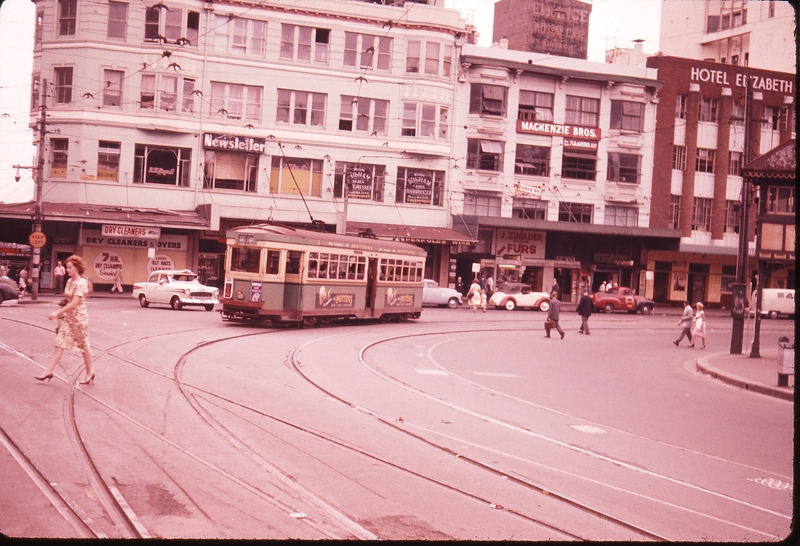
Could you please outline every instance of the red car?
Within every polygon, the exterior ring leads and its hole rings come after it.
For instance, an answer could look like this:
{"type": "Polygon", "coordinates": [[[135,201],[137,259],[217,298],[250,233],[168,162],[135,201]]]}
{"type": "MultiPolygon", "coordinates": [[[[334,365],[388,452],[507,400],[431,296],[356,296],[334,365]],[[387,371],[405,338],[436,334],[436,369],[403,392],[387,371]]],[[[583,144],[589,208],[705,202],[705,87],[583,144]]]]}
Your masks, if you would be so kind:
{"type": "Polygon", "coordinates": [[[639,312],[644,315],[649,315],[652,311],[654,307],[654,302],[641,296],[636,295],[632,289],[625,287],[619,287],[603,292],[597,292],[593,294],[593,300],[598,311],[602,310],[606,313],[612,313],[616,310],[625,310],[632,314],[639,312]]]}

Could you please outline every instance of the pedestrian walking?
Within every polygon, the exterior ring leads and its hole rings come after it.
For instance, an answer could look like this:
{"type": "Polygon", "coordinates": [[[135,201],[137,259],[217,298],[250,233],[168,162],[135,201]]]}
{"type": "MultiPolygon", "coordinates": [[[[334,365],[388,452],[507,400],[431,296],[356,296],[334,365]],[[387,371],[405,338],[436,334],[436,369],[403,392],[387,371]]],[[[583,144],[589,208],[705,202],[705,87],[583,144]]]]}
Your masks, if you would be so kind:
{"type": "Polygon", "coordinates": [[[18,283],[19,287],[19,296],[20,298],[27,294],[28,278],[28,268],[24,267],[19,273],[18,283]]]}
{"type": "Polygon", "coordinates": [[[467,298],[469,306],[472,312],[476,311],[477,306],[479,306],[481,302],[481,294],[482,290],[479,283],[477,279],[474,279],[471,285],[467,294],[467,298]]]}
{"type": "Polygon", "coordinates": [[[551,294],[550,305],[548,311],[547,320],[545,324],[546,336],[544,337],[550,338],[550,329],[554,328],[558,331],[562,339],[566,336],[559,324],[560,306],[560,302],[557,297],[557,292],[553,291],[551,294]]]}
{"type": "Polygon", "coordinates": [[[81,352],[83,356],[85,367],[85,377],[81,384],[87,384],[94,380],[95,374],[92,368],[92,357],[90,349],[88,334],[88,316],[85,303],[86,297],[89,291],[88,280],[82,277],[85,270],[85,262],[81,257],[73,255],[66,259],[66,272],[69,277],[65,290],[65,297],[59,304],[61,308],[49,314],[48,319],[62,319],[58,328],[55,346],[49,365],[42,375],[34,377],[39,381],[50,380],[53,376],[53,372],[63,353],[64,349],[81,352]]]}
{"type": "Polygon", "coordinates": [[[594,311],[594,303],[592,299],[588,294],[588,289],[583,289],[581,297],[577,306],[576,311],[581,318],[581,326],[578,333],[589,335],[590,333],[588,323],[588,319],[594,311]]]}
{"type": "Polygon", "coordinates": [[[686,336],[691,345],[693,337],[692,338],[693,309],[690,303],[686,300],[683,301],[684,309],[683,314],[678,323],[682,328],[680,335],[673,343],[677,346],[679,346],[680,341],[686,336]]]}
{"type": "Polygon", "coordinates": [[[486,280],[485,287],[486,290],[488,295],[491,295],[495,290],[495,283],[493,277],[489,275],[486,280]]]}
{"type": "Polygon", "coordinates": [[[57,294],[62,294],[64,291],[64,285],[66,270],[61,261],[59,260],[53,272],[55,277],[55,289],[57,294]]]}
{"type": "Polygon", "coordinates": [[[702,344],[701,349],[706,349],[706,325],[705,314],[703,310],[704,306],[701,302],[696,302],[696,310],[694,318],[694,328],[692,332],[693,338],[688,347],[694,347],[696,339],[698,338],[702,339],[702,344]]]}
{"type": "Polygon", "coordinates": [[[115,269],[114,284],[110,291],[113,292],[117,291],[121,294],[123,292],[122,283],[122,266],[115,269]]]}
{"type": "Polygon", "coordinates": [[[487,297],[487,293],[486,289],[481,291],[481,296],[480,305],[484,314],[487,310],[487,304],[488,302],[487,297]]]}
{"type": "Polygon", "coordinates": [[[556,278],[553,278],[553,284],[552,284],[550,292],[554,292],[557,294],[559,289],[559,285],[556,278]]]}

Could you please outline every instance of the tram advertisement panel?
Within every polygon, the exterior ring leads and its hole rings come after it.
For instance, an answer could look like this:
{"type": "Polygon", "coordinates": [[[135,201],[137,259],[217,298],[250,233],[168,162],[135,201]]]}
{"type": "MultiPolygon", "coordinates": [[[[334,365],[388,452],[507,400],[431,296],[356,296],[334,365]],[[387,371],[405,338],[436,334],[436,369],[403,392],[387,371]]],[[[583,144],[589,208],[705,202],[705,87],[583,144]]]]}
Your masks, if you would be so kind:
{"type": "Polygon", "coordinates": [[[398,294],[393,288],[388,288],[386,292],[385,305],[387,307],[414,307],[414,294],[398,294]]]}
{"type": "Polygon", "coordinates": [[[336,293],[332,289],[328,289],[324,286],[320,286],[318,293],[318,296],[315,301],[315,308],[318,309],[343,308],[355,308],[355,293],[336,293]]]}

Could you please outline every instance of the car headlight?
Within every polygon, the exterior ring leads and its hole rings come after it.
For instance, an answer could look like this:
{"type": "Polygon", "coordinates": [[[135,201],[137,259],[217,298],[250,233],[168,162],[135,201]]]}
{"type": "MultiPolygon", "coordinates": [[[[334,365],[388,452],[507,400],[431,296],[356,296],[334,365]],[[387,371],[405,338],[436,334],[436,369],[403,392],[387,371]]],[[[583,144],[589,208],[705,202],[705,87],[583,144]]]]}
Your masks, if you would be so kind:
{"type": "Polygon", "coordinates": [[[214,289],[212,293],[213,298],[218,299],[219,295],[219,291],[218,289],[214,289]]]}
{"type": "Polygon", "coordinates": [[[191,289],[188,288],[184,290],[184,294],[188,297],[189,296],[191,296],[191,289]]]}

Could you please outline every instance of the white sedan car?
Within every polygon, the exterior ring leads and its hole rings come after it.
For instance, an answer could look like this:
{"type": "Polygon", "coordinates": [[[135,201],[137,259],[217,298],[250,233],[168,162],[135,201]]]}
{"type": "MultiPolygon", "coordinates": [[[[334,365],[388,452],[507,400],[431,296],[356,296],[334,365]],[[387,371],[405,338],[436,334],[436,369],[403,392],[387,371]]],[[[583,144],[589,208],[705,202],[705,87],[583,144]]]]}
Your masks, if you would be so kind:
{"type": "Polygon", "coordinates": [[[445,287],[440,287],[436,281],[429,279],[424,279],[422,301],[423,305],[427,305],[436,306],[445,305],[450,308],[456,308],[462,303],[462,295],[454,289],[445,287]]]}
{"type": "Polygon", "coordinates": [[[502,283],[498,285],[497,291],[493,293],[489,301],[489,305],[493,305],[499,309],[512,310],[518,307],[530,308],[535,310],[548,311],[550,306],[549,302],[550,298],[549,294],[544,292],[534,292],[529,285],[521,283],[502,283]]]}
{"type": "Polygon", "coordinates": [[[168,304],[174,309],[178,310],[185,306],[203,306],[208,311],[214,311],[214,305],[218,303],[219,290],[214,287],[205,286],[200,283],[196,274],[187,269],[185,270],[161,270],[152,272],[146,282],[135,283],[133,287],[133,297],[137,299],[142,307],[147,307],[152,303],[168,304]]]}

